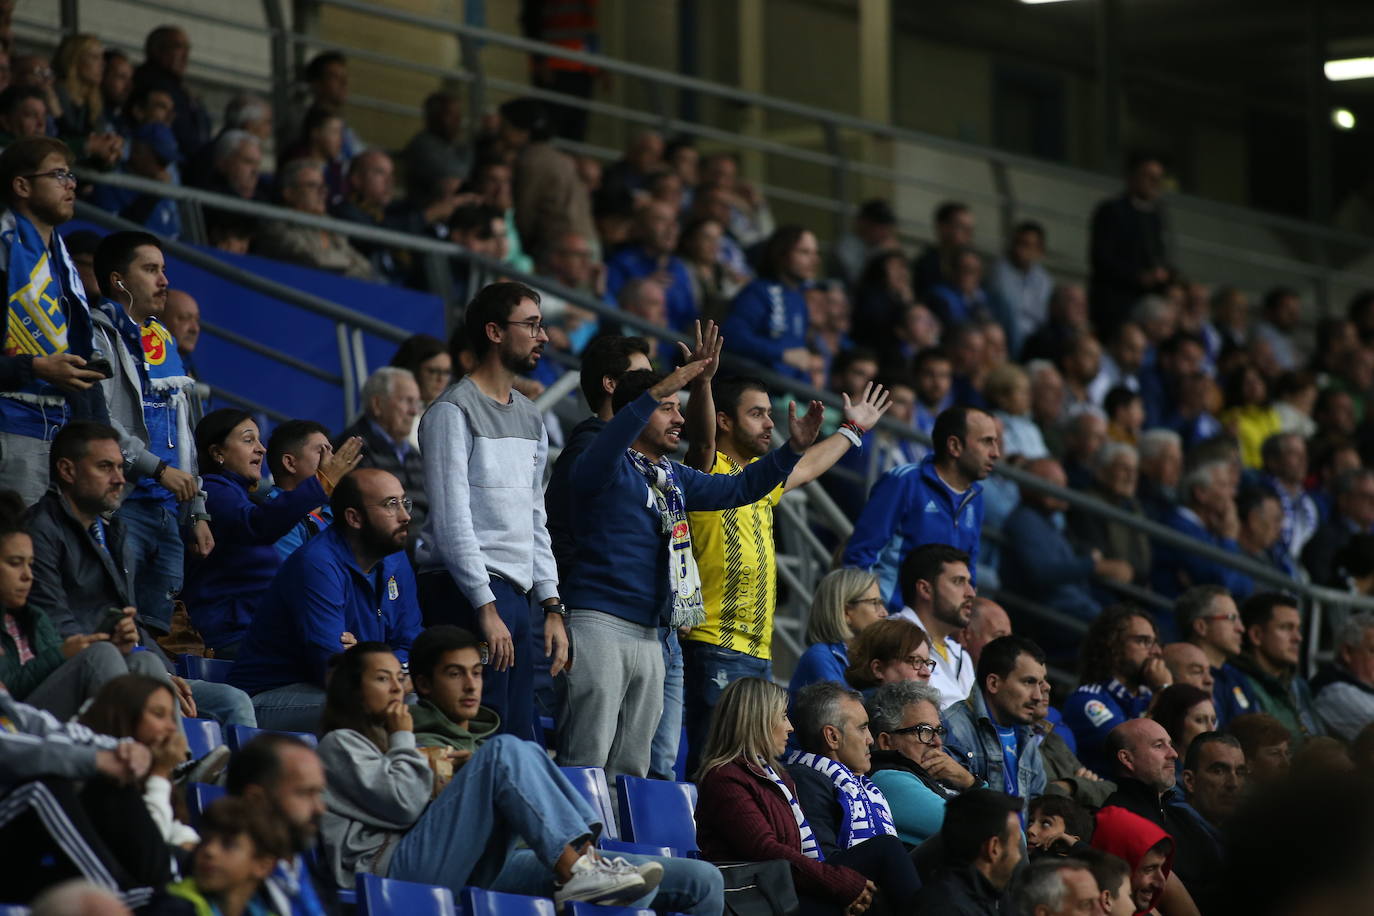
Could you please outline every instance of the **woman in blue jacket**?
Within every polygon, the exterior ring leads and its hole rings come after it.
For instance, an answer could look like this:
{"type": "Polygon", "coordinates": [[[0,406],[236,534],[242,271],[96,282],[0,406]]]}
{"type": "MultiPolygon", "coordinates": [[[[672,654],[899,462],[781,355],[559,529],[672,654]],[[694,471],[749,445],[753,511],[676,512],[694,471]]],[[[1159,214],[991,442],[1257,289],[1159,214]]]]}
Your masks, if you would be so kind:
{"type": "Polygon", "coordinates": [[[842,568],[829,573],[818,583],[809,614],[806,636],[808,647],[799,660],[788,688],[789,698],[795,697],[797,691],[811,683],[828,680],[846,684],[845,672],[849,664],[848,647],[863,629],[887,616],[876,576],[860,569],[842,568]]]}
{"type": "Polygon", "coordinates": [[[725,350],[758,363],[780,374],[811,384],[818,383],[812,374],[824,371],[823,358],[808,349],[806,335],[808,316],[803,290],[816,278],[820,261],[817,241],[810,231],[796,225],[779,227],[769,238],[765,252],[762,276],[746,285],[735,298],[721,329],[725,350]]]}
{"type": "Polygon", "coordinates": [[[252,497],[262,477],[261,466],[265,451],[256,423],[249,412],[226,407],[206,415],[196,427],[196,445],[215,548],[205,559],[188,558],[183,598],[193,622],[209,647],[221,658],[234,658],[260,597],[271,582],[282,562],[274,544],[312,511],[327,503],[335,483],[359,463],[362,441],[355,437],[345,442],[337,452],[324,456],[312,478],[266,502],[255,502],[252,497]]]}

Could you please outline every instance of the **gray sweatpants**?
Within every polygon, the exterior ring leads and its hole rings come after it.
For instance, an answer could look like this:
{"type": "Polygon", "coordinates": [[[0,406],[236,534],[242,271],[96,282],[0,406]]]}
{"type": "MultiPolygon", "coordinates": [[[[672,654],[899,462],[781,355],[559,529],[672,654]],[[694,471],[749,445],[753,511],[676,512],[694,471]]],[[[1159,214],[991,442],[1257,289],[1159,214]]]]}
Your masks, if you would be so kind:
{"type": "Polygon", "coordinates": [[[11,489],[18,493],[26,506],[31,506],[45,493],[49,485],[49,458],[51,442],[44,439],[10,433],[0,432],[0,489],[11,489]]]}
{"type": "Polygon", "coordinates": [[[652,741],[662,714],[665,672],[657,628],[642,626],[596,610],[570,610],[568,626],[575,652],[573,668],[567,674],[567,696],[560,728],[559,765],[604,767],[610,786],[620,773],[643,778],[648,775],[652,741]]]}
{"type": "Polygon", "coordinates": [[[131,673],[145,674],[168,682],[166,670],[154,652],[133,652],[126,656],[110,642],[99,642],[91,645],[64,663],[40,683],[25,699],[28,704],[45,710],[64,721],[77,714],[86,700],[92,698],[106,682],[116,677],[131,673]]]}

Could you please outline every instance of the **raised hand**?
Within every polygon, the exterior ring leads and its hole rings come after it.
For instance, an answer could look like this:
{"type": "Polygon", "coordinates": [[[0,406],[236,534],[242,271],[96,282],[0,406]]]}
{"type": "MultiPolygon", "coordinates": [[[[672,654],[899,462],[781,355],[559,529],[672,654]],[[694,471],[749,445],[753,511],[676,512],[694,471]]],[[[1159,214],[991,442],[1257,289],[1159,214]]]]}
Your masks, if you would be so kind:
{"type": "Polygon", "coordinates": [[[856,424],[866,430],[872,429],[890,406],[890,393],[881,385],[871,381],[866,387],[858,403],[851,403],[849,396],[843,394],[844,414],[845,419],[856,424]]]}
{"type": "Polygon", "coordinates": [[[723,339],[720,335],[719,328],[714,321],[708,320],[704,323],[697,319],[695,323],[695,347],[691,350],[683,342],[677,342],[686,363],[701,360],[709,360],[708,365],[694,382],[698,385],[709,384],[718,369],[723,339]]]}
{"type": "Polygon", "coordinates": [[[818,400],[812,400],[805,415],[798,417],[796,401],[790,402],[788,415],[790,436],[789,445],[795,453],[802,453],[816,441],[824,416],[824,404],[818,400]]]}
{"type": "Polygon", "coordinates": [[[363,441],[360,437],[354,436],[344,441],[336,451],[321,463],[318,473],[325,477],[331,486],[337,484],[339,480],[357,466],[362,456],[363,441]]]}
{"type": "Polygon", "coordinates": [[[712,358],[694,360],[675,370],[662,381],[650,389],[649,393],[653,395],[656,399],[661,400],[679,391],[703,373],[713,360],[712,358]]]}

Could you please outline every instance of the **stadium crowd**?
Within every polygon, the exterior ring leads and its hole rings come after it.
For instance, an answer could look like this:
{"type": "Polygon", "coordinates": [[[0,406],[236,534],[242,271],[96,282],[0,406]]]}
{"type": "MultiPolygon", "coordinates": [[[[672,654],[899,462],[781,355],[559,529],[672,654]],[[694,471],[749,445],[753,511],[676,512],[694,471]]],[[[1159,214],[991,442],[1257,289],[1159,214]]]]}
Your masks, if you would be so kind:
{"type": "MultiPolygon", "coordinates": [[[[972,209],[952,201],[935,210],[931,246],[905,251],[891,204],[872,199],[828,246],[805,226],[779,225],[732,155],[644,131],[606,169],[553,143],[566,119],[534,98],[511,99],[469,135],[457,95],[427,97],[424,128],[394,156],[361,140],[347,122],[348,59],[330,51],[309,61],[297,143],[275,151],[276,116],[263,98],[235,97],[217,130],[186,76],[191,41],[181,27],[153,30],[139,66],[90,35],[68,36],[51,61],[15,53],[0,91],[0,243],[8,309],[0,388],[0,846],[9,851],[0,896],[43,912],[332,913],[359,874],[706,916],[742,911],[725,893],[750,887],[777,911],[810,914],[1364,913],[1374,868],[1374,613],[1327,606],[1334,660],[1308,672],[1304,602],[1234,568],[1062,499],[1066,487],[1297,580],[1374,594],[1374,415],[1374,291],[1303,339],[1305,304],[1293,288],[1269,289],[1254,314],[1246,291],[1184,276],[1169,250],[1160,160],[1135,157],[1122,192],[1093,211],[1088,288],[1049,275],[1044,228],[1021,222],[993,258],[978,249],[972,209]],[[174,201],[76,181],[77,163],[438,238],[597,298],[695,343],[642,338],[509,277],[470,290],[450,341],[417,334],[362,386],[362,414],[337,433],[307,416],[268,428],[251,411],[205,404],[195,365],[200,305],[171,286],[162,240],[181,233],[174,201]],[[774,511],[787,492],[817,481],[856,521],[812,598],[804,652],[786,689],[773,677],[774,511]],[[616,815],[587,799],[562,767],[696,783],[695,857],[609,846],[616,815]],[[531,399],[559,374],[552,350],[578,358],[583,420],[555,433],[531,399]],[[194,718],[268,730],[237,749],[191,754],[185,728],[194,718]],[[145,225],[148,231],[62,234],[78,197],[145,225]],[[839,394],[843,410],[795,402],[742,365],[839,394]],[[180,677],[179,653],[231,662],[226,677],[180,677]],[[786,863],[784,886],[718,863],[786,863]],[[1079,680],[1054,703],[1048,663],[1069,661],[1079,680]],[[1012,463],[1055,487],[1019,489],[992,471],[1012,463]],[[194,810],[188,789],[218,782],[228,797],[194,810]],[[928,436],[929,447],[878,427],[884,417],[928,436]],[[1157,603],[1123,603],[1116,585],[1147,590],[1157,603]]],[[[211,243],[365,280],[422,287],[428,279],[405,251],[356,246],[333,232],[219,211],[207,219],[211,243]]],[[[465,263],[454,263],[455,289],[476,287],[465,263]]]]}

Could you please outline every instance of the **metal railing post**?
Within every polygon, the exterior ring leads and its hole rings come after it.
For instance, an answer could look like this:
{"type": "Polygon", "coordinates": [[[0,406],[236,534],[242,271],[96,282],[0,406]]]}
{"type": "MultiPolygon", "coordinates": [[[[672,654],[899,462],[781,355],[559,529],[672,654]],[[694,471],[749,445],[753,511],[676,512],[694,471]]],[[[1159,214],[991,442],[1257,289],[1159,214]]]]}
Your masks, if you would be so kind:
{"type": "Polygon", "coordinates": [[[61,0],[60,20],[62,32],[66,35],[75,35],[80,31],[79,24],[79,5],[78,0],[61,0]]]}
{"type": "Polygon", "coordinates": [[[272,102],[276,125],[274,136],[276,153],[281,156],[289,147],[294,138],[290,136],[292,120],[291,113],[291,87],[295,72],[292,63],[292,37],[288,32],[281,0],[262,0],[264,14],[270,29],[269,37],[271,62],[272,102]]]}
{"type": "Polygon", "coordinates": [[[338,322],[335,327],[340,359],[344,403],[345,423],[350,424],[358,415],[359,386],[354,364],[348,326],[342,322],[338,322]]]}
{"type": "Polygon", "coordinates": [[[838,126],[832,122],[826,122],[822,126],[826,149],[835,160],[831,168],[831,194],[840,203],[840,207],[833,215],[833,238],[840,238],[848,229],[852,199],[850,185],[848,160],[844,153],[838,126]]]}
{"type": "Polygon", "coordinates": [[[468,127],[470,141],[475,139],[478,127],[486,110],[486,78],[481,57],[481,48],[479,43],[471,34],[459,32],[458,37],[462,67],[472,76],[468,85],[468,116],[466,120],[468,127]]]}

